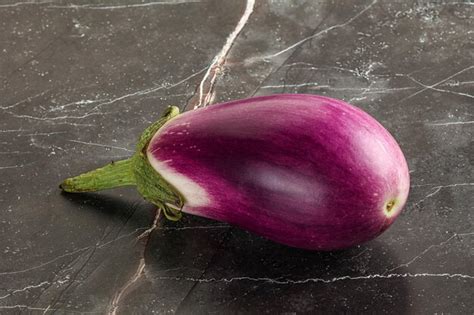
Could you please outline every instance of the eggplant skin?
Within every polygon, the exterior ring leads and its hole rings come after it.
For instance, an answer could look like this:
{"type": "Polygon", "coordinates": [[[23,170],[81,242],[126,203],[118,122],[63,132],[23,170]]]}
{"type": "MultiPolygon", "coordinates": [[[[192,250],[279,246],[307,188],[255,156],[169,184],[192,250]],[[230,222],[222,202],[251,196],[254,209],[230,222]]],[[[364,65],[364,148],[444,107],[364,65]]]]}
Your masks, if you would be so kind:
{"type": "Polygon", "coordinates": [[[365,112],[342,101],[322,96],[299,94],[279,94],[228,102],[181,114],[167,122],[153,137],[147,149],[148,159],[153,168],[181,193],[185,200],[184,212],[229,223],[277,242],[294,247],[315,250],[330,250],[346,248],[373,239],[389,227],[405,205],[409,190],[409,174],[406,160],[396,141],[384,127],[365,112]]]}

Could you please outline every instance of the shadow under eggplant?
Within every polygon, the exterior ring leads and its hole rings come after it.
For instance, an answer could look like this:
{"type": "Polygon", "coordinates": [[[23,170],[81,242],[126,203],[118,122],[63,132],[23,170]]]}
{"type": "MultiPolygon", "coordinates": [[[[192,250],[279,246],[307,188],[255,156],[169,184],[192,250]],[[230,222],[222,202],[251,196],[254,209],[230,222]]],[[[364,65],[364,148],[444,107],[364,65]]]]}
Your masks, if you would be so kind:
{"type": "Polygon", "coordinates": [[[281,245],[239,229],[214,221],[187,215],[178,223],[162,221],[160,227],[153,235],[145,252],[147,276],[154,284],[157,294],[156,298],[169,303],[168,307],[176,309],[178,313],[247,313],[250,309],[254,313],[266,313],[270,309],[278,309],[283,313],[290,312],[315,313],[404,313],[408,310],[410,289],[406,277],[385,277],[386,266],[393,266],[399,261],[386,245],[376,240],[360,246],[344,250],[328,252],[300,250],[281,245]]]}

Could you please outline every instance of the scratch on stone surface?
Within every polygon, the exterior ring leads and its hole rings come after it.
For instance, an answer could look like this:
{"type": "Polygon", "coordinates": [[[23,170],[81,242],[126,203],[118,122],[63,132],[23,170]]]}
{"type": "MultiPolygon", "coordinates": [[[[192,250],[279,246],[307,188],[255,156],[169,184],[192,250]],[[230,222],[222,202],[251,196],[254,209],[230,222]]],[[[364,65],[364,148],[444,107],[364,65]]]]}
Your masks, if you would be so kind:
{"type": "Polygon", "coordinates": [[[73,4],[69,5],[53,5],[47,7],[49,8],[72,9],[84,9],[101,10],[105,10],[124,9],[133,8],[148,7],[158,5],[174,5],[192,3],[200,3],[200,0],[177,0],[173,1],[159,1],[139,3],[133,4],[119,5],[107,6],[92,4],[85,4],[77,5],[73,4]]]}
{"type": "Polygon", "coordinates": [[[469,1],[461,2],[451,2],[443,3],[443,5],[474,5],[474,2],[470,2],[473,0],[467,0],[469,1]]]}
{"type": "Polygon", "coordinates": [[[458,92],[444,89],[440,89],[435,87],[429,86],[415,79],[410,75],[404,75],[411,80],[421,86],[427,90],[432,90],[447,93],[449,93],[461,96],[465,96],[470,98],[474,98],[474,96],[470,94],[466,93],[458,92]]]}
{"type": "Polygon", "coordinates": [[[34,120],[45,121],[54,121],[58,120],[75,119],[82,119],[95,115],[103,115],[104,113],[95,112],[93,113],[87,113],[83,115],[77,116],[68,116],[68,115],[53,117],[40,117],[23,114],[24,115],[19,115],[12,112],[7,112],[11,115],[16,118],[22,118],[34,120]]]}
{"type": "Polygon", "coordinates": [[[216,81],[221,72],[221,68],[225,63],[228,54],[236,39],[248,21],[254,9],[255,4],[255,0],[247,0],[245,9],[243,14],[236,26],[227,38],[224,45],[214,58],[199,85],[199,95],[198,101],[194,108],[197,108],[206,106],[210,103],[216,81]],[[205,85],[207,90],[205,93],[205,85]]]}
{"type": "Polygon", "coordinates": [[[142,233],[138,236],[138,239],[142,239],[149,236],[158,226],[158,222],[161,216],[161,209],[158,208],[156,211],[156,214],[153,222],[151,227],[147,229],[142,233]]]}
{"type": "Polygon", "coordinates": [[[165,95],[166,98],[172,97],[185,96],[191,96],[194,94],[192,93],[187,92],[189,93],[185,93],[169,94],[165,95]]]}
{"type": "MultiPolygon", "coordinates": [[[[99,116],[107,114],[103,112],[98,111],[100,107],[112,104],[119,101],[132,97],[136,96],[140,96],[152,93],[163,89],[167,90],[175,87],[180,85],[204,72],[208,68],[206,67],[195,73],[175,83],[169,84],[163,84],[159,86],[146,89],[123,95],[112,99],[108,99],[104,102],[102,102],[94,106],[93,108],[83,115],[74,116],[72,115],[67,115],[52,117],[41,117],[23,114],[24,115],[17,114],[8,110],[4,111],[16,118],[44,121],[50,122],[51,121],[61,121],[62,124],[65,124],[77,126],[94,126],[90,124],[84,124],[74,123],[66,120],[78,120],[82,119],[87,118],[94,115],[99,116]]],[[[94,101],[90,100],[82,100],[66,104],[61,106],[69,106],[81,104],[93,104],[103,100],[98,100],[94,101]]]]}
{"type": "Polygon", "coordinates": [[[23,5],[39,5],[53,3],[53,1],[44,1],[40,2],[36,1],[29,1],[27,2],[19,2],[10,4],[6,4],[0,5],[0,8],[4,8],[17,7],[23,5]]]}
{"type": "Polygon", "coordinates": [[[98,99],[94,100],[83,100],[71,102],[63,105],[57,105],[50,110],[52,112],[61,110],[61,111],[68,107],[80,105],[87,105],[99,102],[106,101],[108,100],[106,99],[98,99]]]}
{"type": "MultiPolygon", "coordinates": [[[[420,200],[417,202],[413,204],[411,208],[415,208],[416,207],[427,199],[439,193],[442,189],[447,188],[462,186],[473,186],[474,184],[474,183],[455,183],[457,184],[440,185],[433,187],[432,186],[432,191],[420,200]]],[[[417,186],[412,186],[415,187],[417,186]]]]}
{"type": "MultiPolygon", "coordinates": [[[[41,96],[49,92],[49,90],[46,90],[32,96],[28,96],[28,97],[13,104],[5,106],[0,106],[0,109],[5,110],[13,108],[19,105],[28,101],[30,101],[35,98],[39,96],[41,96]]],[[[1,9],[1,5],[0,7],[1,9]]]]}
{"type": "Polygon", "coordinates": [[[2,151],[1,153],[0,151],[0,155],[9,155],[26,154],[30,154],[34,152],[28,151],[2,151]]]}
{"type": "MultiPolygon", "coordinates": [[[[146,266],[145,259],[145,254],[143,251],[143,255],[139,262],[136,272],[132,276],[125,284],[117,293],[109,305],[107,314],[114,315],[117,313],[121,299],[127,294],[130,287],[140,279],[144,273],[144,270],[146,266]]],[[[158,208],[153,222],[150,228],[147,229],[136,238],[141,239],[146,238],[146,241],[144,249],[145,252],[151,234],[158,226],[158,222],[162,214],[161,209],[158,208]]]]}
{"type": "Polygon", "coordinates": [[[448,86],[455,87],[463,85],[469,85],[474,84],[474,81],[457,81],[453,82],[446,82],[440,85],[443,86],[448,86]]]}
{"type": "Polygon", "coordinates": [[[406,90],[411,90],[416,89],[413,87],[400,87],[396,88],[384,88],[366,89],[368,90],[364,91],[364,94],[379,94],[388,93],[406,90]]]}
{"type": "Polygon", "coordinates": [[[472,65],[459,71],[451,75],[446,78],[439,81],[431,85],[423,85],[424,87],[418,91],[402,99],[400,102],[407,100],[429,89],[432,89],[445,82],[469,70],[474,68],[474,66],[472,65]]]}
{"type": "Polygon", "coordinates": [[[169,84],[163,84],[159,86],[155,87],[149,88],[120,96],[106,101],[94,106],[90,112],[92,112],[103,106],[112,104],[118,101],[132,97],[146,95],[163,89],[168,90],[172,88],[176,87],[186,82],[204,72],[208,67],[202,69],[175,83],[169,84]]]}
{"type": "Polygon", "coordinates": [[[442,92],[449,93],[461,96],[469,97],[470,98],[474,98],[474,95],[473,95],[466,93],[449,90],[436,88],[431,88],[432,90],[442,92]]]}
{"type": "Polygon", "coordinates": [[[63,258],[77,254],[88,250],[94,247],[100,249],[105,247],[117,241],[127,237],[135,235],[138,232],[147,228],[145,227],[135,229],[133,232],[126,234],[122,235],[114,239],[104,243],[96,245],[92,245],[78,249],[68,253],[66,253],[55,258],[35,266],[25,269],[6,272],[0,272],[0,276],[6,275],[10,275],[24,273],[34,270],[39,269],[45,266],[55,262],[63,258]]]}
{"type": "Polygon", "coordinates": [[[68,115],[53,117],[40,117],[28,115],[19,115],[13,114],[11,115],[17,118],[23,118],[37,120],[47,121],[51,121],[67,119],[82,119],[95,115],[101,115],[105,113],[88,113],[83,115],[77,116],[68,116],[68,115]]]}
{"type": "Polygon", "coordinates": [[[0,309],[17,309],[35,311],[44,311],[42,312],[51,311],[55,311],[64,312],[65,314],[69,313],[86,314],[102,314],[103,312],[80,311],[76,310],[66,309],[62,309],[50,308],[50,306],[46,307],[47,308],[41,307],[34,307],[26,305],[20,304],[16,305],[6,305],[0,306],[0,309]]]}
{"type": "Polygon", "coordinates": [[[403,267],[407,267],[414,262],[419,259],[428,252],[432,249],[436,247],[440,247],[443,246],[449,242],[453,239],[457,237],[461,237],[474,235],[474,232],[470,232],[468,233],[455,233],[450,237],[444,241],[438,244],[432,245],[431,245],[416,256],[407,262],[386,271],[388,273],[396,270],[403,267]]]}
{"type": "Polygon", "coordinates": [[[46,285],[50,284],[50,282],[48,281],[44,281],[36,285],[29,285],[21,289],[17,289],[13,290],[9,293],[3,296],[0,296],[0,299],[4,299],[13,295],[20,292],[24,292],[29,290],[31,289],[40,288],[46,285]]]}
{"type": "Polygon", "coordinates": [[[353,256],[349,259],[347,260],[351,261],[361,256],[368,251],[371,250],[370,248],[366,248],[359,253],[357,255],[353,256]]]}
{"type": "Polygon", "coordinates": [[[455,184],[439,185],[435,187],[432,188],[441,188],[439,189],[452,187],[465,186],[474,186],[474,183],[453,183],[455,184]]]}
{"type": "Polygon", "coordinates": [[[319,83],[315,82],[305,82],[307,83],[295,84],[288,84],[274,85],[270,85],[262,86],[261,89],[265,89],[284,88],[305,87],[309,86],[319,88],[330,88],[330,86],[326,85],[319,85],[319,83]]]}
{"type": "Polygon", "coordinates": [[[48,136],[58,134],[64,134],[69,132],[67,131],[59,131],[57,132],[50,132],[38,133],[24,134],[19,136],[48,136]]]}
{"type": "Polygon", "coordinates": [[[438,187],[440,186],[445,187],[449,187],[466,186],[473,186],[474,184],[474,183],[455,183],[442,186],[444,185],[441,185],[432,183],[428,183],[426,184],[416,184],[409,186],[412,187],[417,187],[434,186],[438,187]]]}
{"type": "Polygon", "coordinates": [[[320,85],[315,82],[309,82],[305,83],[297,84],[292,84],[272,85],[262,86],[261,89],[285,88],[290,87],[290,88],[301,87],[309,87],[312,89],[325,89],[335,91],[363,91],[363,94],[379,94],[390,93],[405,90],[411,90],[416,88],[414,87],[410,87],[388,88],[375,88],[363,87],[359,88],[355,87],[333,87],[326,85],[320,85]]]}
{"type": "Polygon", "coordinates": [[[415,185],[410,185],[410,188],[418,187],[433,186],[440,186],[436,184],[413,184],[415,185]]]}
{"type": "Polygon", "coordinates": [[[14,133],[18,132],[18,133],[27,131],[31,131],[30,130],[18,129],[12,129],[8,130],[0,130],[0,133],[14,133]]]}
{"type": "Polygon", "coordinates": [[[51,304],[50,306],[49,304],[43,312],[43,315],[47,313],[50,309],[51,304]]]}
{"type": "Polygon", "coordinates": [[[50,150],[52,148],[49,145],[45,145],[41,143],[38,143],[36,138],[35,137],[31,137],[30,139],[30,143],[29,145],[37,148],[42,149],[50,150]]]}
{"type": "Polygon", "coordinates": [[[138,228],[134,230],[134,231],[120,236],[112,240],[99,245],[97,248],[100,249],[104,247],[121,239],[126,238],[132,236],[134,236],[138,232],[143,230],[147,230],[146,226],[141,228],[138,228]]]}
{"type": "Polygon", "coordinates": [[[0,276],[6,275],[10,275],[24,273],[41,268],[65,257],[71,256],[78,253],[85,251],[91,248],[91,245],[87,247],[78,249],[69,253],[64,254],[57,257],[48,261],[35,266],[20,270],[11,271],[7,272],[0,272],[0,276]]]}
{"type": "Polygon", "coordinates": [[[436,184],[412,184],[414,185],[410,185],[410,188],[422,187],[431,186],[440,186],[436,184]]]}
{"type": "Polygon", "coordinates": [[[131,286],[137,282],[142,276],[144,274],[145,262],[144,258],[141,258],[138,266],[136,271],[132,276],[118,292],[112,300],[109,307],[107,314],[112,315],[118,314],[117,313],[121,299],[126,295],[131,286]]]}
{"type": "Polygon", "coordinates": [[[224,278],[202,278],[180,277],[157,277],[157,279],[164,280],[189,281],[193,282],[206,283],[220,282],[229,283],[239,281],[264,282],[272,284],[283,285],[305,284],[312,283],[324,283],[328,284],[341,281],[367,280],[378,279],[414,278],[427,277],[453,278],[466,279],[474,279],[474,276],[470,275],[455,273],[456,274],[444,273],[393,273],[389,274],[374,274],[358,276],[343,276],[326,279],[322,278],[309,278],[300,280],[284,279],[277,279],[262,277],[256,278],[244,276],[240,277],[224,278]]]}
{"type": "Polygon", "coordinates": [[[367,98],[368,97],[364,96],[357,95],[355,96],[350,99],[349,99],[348,103],[356,102],[361,101],[367,99],[367,98]]]}
{"type": "MultiPolygon", "coordinates": [[[[51,303],[48,307],[55,307],[59,303],[66,292],[72,287],[76,280],[86,267],[92,259],[96,252],[98,247],[99,243],[105,239],[110,232],[107,232],[107,229],[105,229],[103,234],[99,241],[92,247],[90,252],[86,258],[80,263],[78,263],[79,267],[73,271],[73,275],[68,280],[69,284],[66,285],[65,288],[60,291],[54,298],[51,303]]],[[[94,268],[92,272],[97,269],[100,265],[100,264],[94,268]]],[[[71,269],[74,269],[74,264],[71,269]]]]}
{"type": "Polygon", "coordinates": [[[313,70],[324,71],[335,70],[343,72],[348,72],[357,77],[362,78],[368,80],[372,77],[389,77],[393,75],[389,74],[375,74],[371,73],[373,69],[372,65],[365,70],[358,68],[353,69],[336,66],[317,66],[311,63],[303,62],[297,62],[293,63],[287,64],[282,67],[288,67],[292,69],[302,70],[313,70]],[[296,66],[302,66],[300,67],[294,67],[296,66]]]}
{"type": "Polygon", "coordinates": [[[337,24],[329,27],[317,33],[305,38],[286,48],[282,50],[271,55],[265,56],[264,59],[270,59],[278,56],[297,47],[311,39],[327,33],[335,29],[339,28],[344,27],[351,23],[363,14],[379,1],[378,0],[374,0],[374,1],[348,20],[341,24],[337,24]]]}
{"type": "Polygon", "coordinates": [[[423,199],[418,202],[420,203],[427,199],[428,198],[429,198],[435,195],[444,187],[441,186],[437,186],[439,187],[434,187],[434,190],[423,198],[423,199]]]}
{"type": "Polygon", "coordinates": [[[122,147],[107,145],[97,143],[78,141],[80,140],[67,140],[68,142],[72,142],[81,144],[95,146],[107,148],[114,149],[123,150],[129,152],[134,152],[136,151],[132,150],[122,147]]]}
{"type": "Polygon", "coordinates": [[[0,170],[6,169],[10,169],[21,168],[25,166],[24,164],[19,164],[21,165],[4,166],[0,166],[0,170]]]}
{"type": "Polygon", "coordinates": [[[442,122],[436,123],[432,123],[428,122],[424,124],[426,125],[431,126],[442,126],[455,125],[459,125],[470,124],[474,123],[474,121],[452,121],[454,122],[450,122],[440,123],[442,122]]]}
{"type": "Polygon", "coordinates": [[[357,71],[353,69],[335,66],[317,66],[314,64],[306,62],[293,62],[295,63],[291,63],[283,65],[282,67],[285,68],[305,69],[314,70],[336,70],[348,72],[355,74],[357,74],[357,71]],[[296,67],[294,66],[304,66],[302,67],[294,68],[296,67]]]}

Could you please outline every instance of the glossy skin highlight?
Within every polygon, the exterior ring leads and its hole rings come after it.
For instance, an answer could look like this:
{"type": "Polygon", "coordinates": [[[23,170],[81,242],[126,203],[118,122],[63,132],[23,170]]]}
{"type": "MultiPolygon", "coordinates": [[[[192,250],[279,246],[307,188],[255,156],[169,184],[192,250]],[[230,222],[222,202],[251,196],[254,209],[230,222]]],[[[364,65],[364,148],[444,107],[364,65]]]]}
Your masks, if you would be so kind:
{"type": "Polygon", "coordinates": [[[315,250],[329,250],[349,247],[375,238],[392,224],[405,204],[409,189],[409,176],[406,161],[396,141],[376,120],[361,110],[339,100],[313,95],[283,94],[233,101],[184,113],[167,122],[153,137],[147,149],[148,162],[185,197],[184,212],[227,222],[289,246],[315,250]]]}

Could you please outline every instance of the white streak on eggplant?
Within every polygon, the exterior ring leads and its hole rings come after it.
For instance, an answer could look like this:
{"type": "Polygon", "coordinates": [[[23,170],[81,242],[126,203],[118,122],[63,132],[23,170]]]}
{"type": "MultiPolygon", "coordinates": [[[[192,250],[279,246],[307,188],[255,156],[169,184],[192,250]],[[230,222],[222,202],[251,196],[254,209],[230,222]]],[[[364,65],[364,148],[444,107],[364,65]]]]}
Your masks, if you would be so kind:
{"type": "Polygon", "coordinates": [[[184,206],[195,207],[200,207],[209,205],[210,199],[206,191],[198,184],[189,178],[183,175],[178,173],[169,167],[167,165],[165,162],[157,160],[150,152],[147,152],[147,156],[149,161],[151,165],[162,177],[182,194],[186,201],[184,206]]]}

